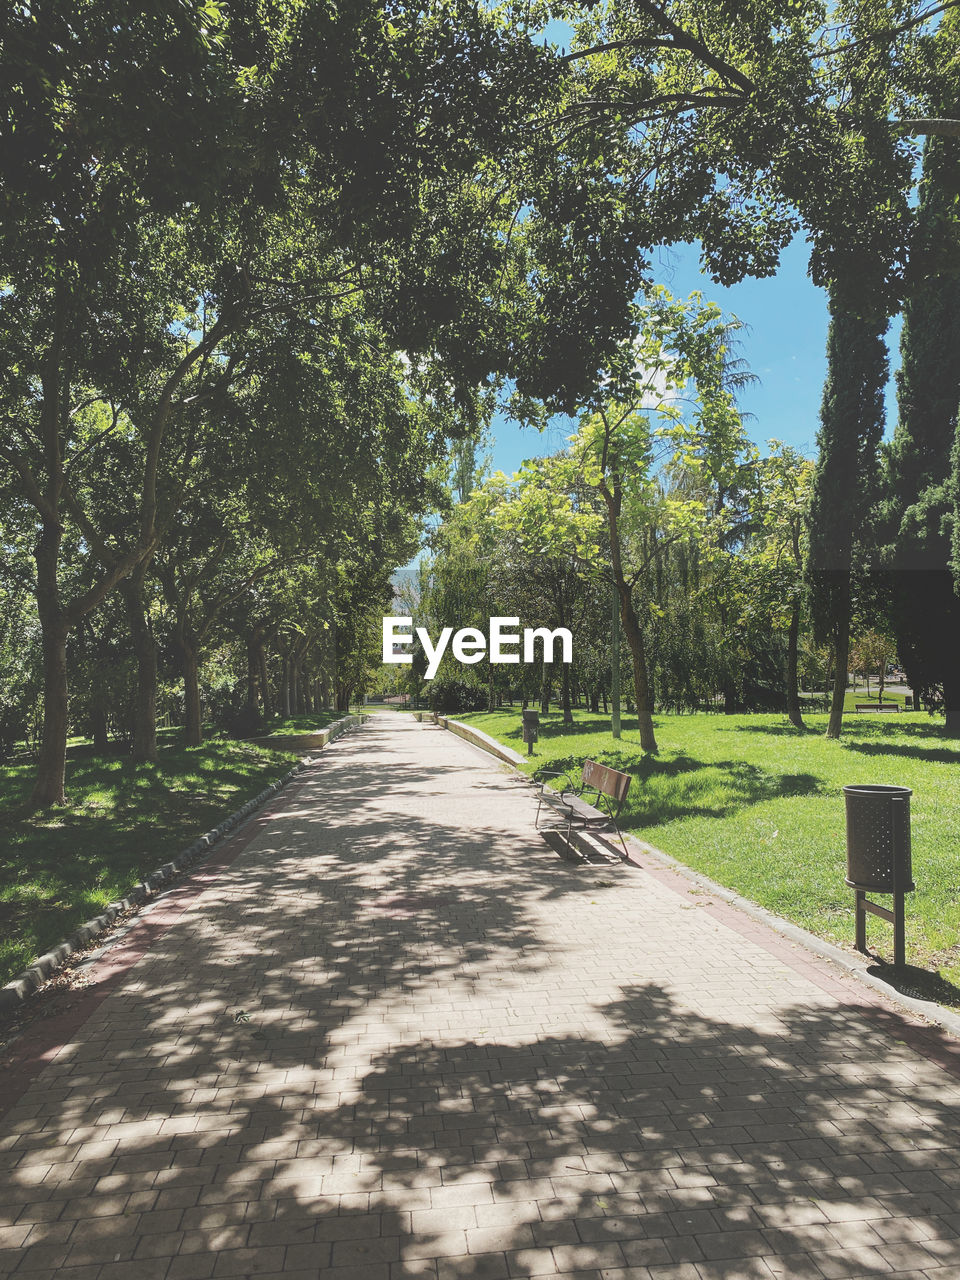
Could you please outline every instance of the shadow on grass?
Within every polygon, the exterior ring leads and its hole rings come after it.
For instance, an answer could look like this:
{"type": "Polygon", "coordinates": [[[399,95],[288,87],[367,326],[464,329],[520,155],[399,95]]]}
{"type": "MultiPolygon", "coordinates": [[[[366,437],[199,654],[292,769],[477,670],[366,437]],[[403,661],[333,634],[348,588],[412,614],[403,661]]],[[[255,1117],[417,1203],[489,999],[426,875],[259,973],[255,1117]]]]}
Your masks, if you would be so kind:
{"type": "Polygon", "coordinates": [[[0,903],[3,915],[0,937],[0,983],[5,980],[128,890],[138,880],[254,796],[288,769],[296,756],[219,738],[195,748],[185,748],[172,733],[162,735],[159,762],[136,764],[124,754],[97,755],[81,744],[70,753],[67,763],[68,805],[36,813],[28,802],[34,774],[33,760],[19,760],[0,768],[0,903]]]}
{"type": "MultiPolygon", "coordinates": [[[[928,723],[906,722],[896,716],[891,719],[870,721],[864,718],[845,718],[843,735],[840,741],[863,738],[880,738],[889,737],[921,739],[941,743],[946,737],[942,723],[928,723]]],[[[801,736],[806,733],[822,734],[822,726],[810,726],[800,731],[788,723],[780,724],[769,724],[757,723],[725,726],[718,726],[719,732],[733,732],[777,736],[801,736]]]]}
{"type": "Polygon", "coordinates": [[[806,725],[801,729],[789,723],[772,725],[717,725],[717,732],[755,733],[772,736],[800,738],[814,734],[819,734],[823,731],[812,726],[806,725]]]}
{"type": "MultiPolygon", "coordinates": [[[[561,711],[540,714],[540,737],[545,740],[569,736],[575,737],[610,732],[610,718],[599,715],[587,719],[581,718],[570,724],[563,724],[561,711]]],[[[498,728],[496,736],[504,740],[509,739],[522,742],[522,722],[518,717],[514,727],[506,728],[498,728]]],[[[628,717],[624,717],[624,730],[636,729],[636,724],[630,725],[628,717]]],[[[476,718],[470,715],[460,717],[465,723],[470,723],[476,718]]],[[[477,728],[483,728],[483,721],[477,717],[477,728]]],[[[510,711],[502,711],[497,714],[508,715],[510,711]]]]}
{"type": "Polygon", "coordinates": [[[932,747],[928,749],[920,746],[890,743],[866,743],[858,744],[850,743],[849,750],[872,756],[899,756],[924,761],[953,764],[960,763],[960,750],[932,747]]]}
{"type": "MultiPolygon", "coordinates": [[[[597,762],[630,773],[634,779],[619,824],[627,830],[657,825],[684,817],[725,817],[748,806],[779,798],[816,795],[826,790],[823,780],[810,773],[777,773],[745,761],[732,759],[707,761],[684,755],[667,760],[649,756],[638,758],[613,750],[593,753],[597,762]]],[[[578,779],[583,761],[581,756],[570,755],[550,760],[549,767],[578,779]]]]}

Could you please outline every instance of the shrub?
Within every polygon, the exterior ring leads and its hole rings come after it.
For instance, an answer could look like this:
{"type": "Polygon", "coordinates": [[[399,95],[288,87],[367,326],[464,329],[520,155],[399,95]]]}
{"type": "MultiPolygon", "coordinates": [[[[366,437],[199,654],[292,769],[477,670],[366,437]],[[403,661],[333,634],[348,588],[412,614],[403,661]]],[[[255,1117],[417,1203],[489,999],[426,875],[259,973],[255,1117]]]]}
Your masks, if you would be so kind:
{"type": "Polygon", "coordinates": [[[430,683],[428,692],[429,704],[432,711],[445,715],[486,709],[488,697],[486,687],[470,683],[463,678],[439,676],[430,683]]]}

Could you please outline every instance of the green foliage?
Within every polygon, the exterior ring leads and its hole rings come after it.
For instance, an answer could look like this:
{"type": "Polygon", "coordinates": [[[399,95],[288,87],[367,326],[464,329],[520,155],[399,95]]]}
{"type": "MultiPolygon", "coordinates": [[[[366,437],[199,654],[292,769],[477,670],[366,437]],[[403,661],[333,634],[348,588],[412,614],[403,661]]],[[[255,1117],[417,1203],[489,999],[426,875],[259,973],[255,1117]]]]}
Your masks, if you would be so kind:
{"type": "Polygon", "coordinates": [[[908,200],[916,151],[907,131],[891,127],[890,117],[924,115],[947,49],[935,51],[938,11],[921,3],[829,4],[785,0],[749,6],[733,2],[613,0],[606,4],[564,5],[564,16],[577,26],[567,104],[557,128],[575,136],[594,162],[622,166],[625,181],[642,197],[649,243],[701,240],[708,272],[722,283],[775,272],[780,252],[802,224],[812,244],[811,272],[818,285],[845,279],[851,304],[875,304],[878,290],[891,310],[901,290],[910,217],[908,200]]]}
{"type": "Polygon", "coordinates": [[[845,310],[841,304],[833,300],[827,352],[828,374],[823,394],[818,463],[814,474],[808,527],[810,572],[824,578],[823,590],[815,591],[812,603],[816,635],[830,635],[836,615],[831,599],[830,573],[845,581],[854,565],[858,548],[862,546],[865,519],[876,503],[878,488],[878,456],[884,421],[883,393],[887,372],[887,358],[883,338],[886,320],[864,319],[845,310]]]}
{"type": "Polygon", "coordinates": [[[431,711],[444,715],[456,715],[464,712],[481,710],[487,707],[487,692],[485,688],[463,676],[459,676],[450,672],[445,673],[441,672],[430,684],[428,694],[431,711]]]}
{"type": "MultiPolygon", "coordinates": [[[[956,655],[960,634],[960,602],[956,597],[954,548],[959,470],[950,462],[955,449],[960,392],[956,370],[960,357],[960,277],[958,205],[960,198],[960,140],[930,137],[925,148],[914,239],[910,260],[912,288],[904,308],[900,369],[897,374],[898,422],[884,460],[884,497],[880,535],[884,545],[880,578],[902,659],[913,685],[924,690],[940,686],[953,712],[960,712],[956,655]]],[[[944,17],[946,30],[960,31],[955,15],[944,17]]],[[[945,98],[956,85],[955,69],[944,85],[945,98]]]]}

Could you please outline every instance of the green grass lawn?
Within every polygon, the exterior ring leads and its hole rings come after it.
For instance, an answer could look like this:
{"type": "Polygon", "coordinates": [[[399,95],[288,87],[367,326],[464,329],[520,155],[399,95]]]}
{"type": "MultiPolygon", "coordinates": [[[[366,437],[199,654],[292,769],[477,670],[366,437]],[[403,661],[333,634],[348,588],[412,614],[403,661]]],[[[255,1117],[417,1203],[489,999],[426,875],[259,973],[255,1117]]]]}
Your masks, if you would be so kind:
{"type": "MultiPolygon", "coordinates": [[[[558,711],[541,717],[541,738],[524,771],[545,767],[576,772],[584,758],[592,758],[635,776],[624,812],[623,827],[679,860],[780,915],[838,944],[852,945],[854,934],[853,893],[845,884],[845,824],[842,786],[874,782],[911,787],[913,875],[918,890],[907,898],[907,962],[939,972],[960,988],[960,739],[944,739],[941,726],[923,713],[848,717],[840,742],[823,738],[826,715],[808,715],[809,731],[795,730],[783,716],[705,714],[656,717],[659,755],[644,757],[636,728],[626,727],[619,743],[612,739],[606,719],[578,711],[574,728],[564,731],[558,711]]],[[[468,714],[459,717],[524,753],[519,711],[468,714]]],[[[892,958],[892,927],[872,916],[868,918],[868,944],[892,958]]]]}
{"type": "Polygon", "coordinates": [[[89,747],[73,746],[67,758],[67,787],[70,805],[41,814],[30,813],[27,802],[34,771],[32,761],[25,758],[0,767],[0,983],[6,982],[36,957],[65,939],[75,928],[124,895],[129,888],[286,772],[298,756],[228,739],[214,739],[195,749],[181,746],[179,730],[161,732],[160,763],[135,765],[126,757],[95,756],[89,747]]]}
{"type": "MultiPolygon", "coordinates": [[[[851,690],[846,691],[844,702],[844,711],[857,715],[855,708],[857,704],[878,703],[877,687],[872,687],[868,694],[865,689],[859,689],[855,692],[851,690]]],[[[905,695],[901,692],[896,692],[885,689],[883,696],[883,704],[897,703],[902,709],[905,695]]]]}

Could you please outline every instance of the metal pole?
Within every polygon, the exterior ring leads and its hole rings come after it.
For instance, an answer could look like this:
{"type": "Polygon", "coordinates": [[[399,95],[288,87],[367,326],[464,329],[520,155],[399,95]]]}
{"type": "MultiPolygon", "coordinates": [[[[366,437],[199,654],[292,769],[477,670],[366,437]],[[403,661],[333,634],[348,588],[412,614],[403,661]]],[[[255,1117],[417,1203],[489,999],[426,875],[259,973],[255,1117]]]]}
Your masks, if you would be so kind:
{"type": "Polygon", "coordinates": [[[905,952],[905,895],[903,887],[903,877],[901,837],[902,833],[902,806],[905,802],[903,796],[891,796],[891,826],[892,834],[894,921],[894,966],[904,967],[906,963],[905,952]]]}
{"type": "Polygon", "coordinates": [[[616,739],[621,738],[620,675],[620,629],[619,598],[617,584],[612,582],[611,628],[611,708],[612,736],[616,739]]]}
{"type": "Polygon", "coordinates": [[[866,937],[866,913],[864,907],[865,891],[858,889],[855,892],[855,949],[863,954],[867,954],[866,937]]]}

